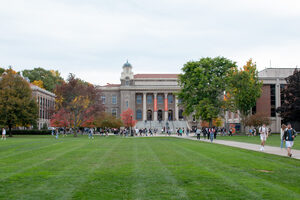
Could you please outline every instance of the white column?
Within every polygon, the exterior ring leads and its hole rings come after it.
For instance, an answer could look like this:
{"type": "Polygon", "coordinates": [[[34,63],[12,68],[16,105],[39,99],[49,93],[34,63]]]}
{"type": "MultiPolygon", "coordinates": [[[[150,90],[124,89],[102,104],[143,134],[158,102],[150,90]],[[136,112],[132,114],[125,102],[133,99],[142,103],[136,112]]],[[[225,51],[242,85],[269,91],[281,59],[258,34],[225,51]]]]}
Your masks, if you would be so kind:
{"type": "Polygon", "coordinates": [[[165,115],[165,121],[169,120],[168,119],[168,109],[166,111],[165,108],[169,108],[168,107],[168,100],[166,100],[167,98],[168,93],[165,93],[164,96],[165,96],[164,101],[164,105],[165,115]],[[167,107],[166,106],[167,104],[167,107]]]}
{"type": "MultiPolygon", "coordinates": [[[[279,79],[276,80],[275,93],[275,107],[276,109],[281,106],[281,101],[280,88],[280,84],[279,79]]],[[[279,114],[280,113],[276,113],[276,130],[273,131],[275,132],[279,132],[281,127],[281,118],[279,114]]]]}
{"type": "Polygon", "coordinates": [[[146,93],[143,93],[143,120],[144,122],[147,118],[146,117],[146,93]]]}
{"type": "Polygon", "coordinates": [[[154,109],[153,108],[154,112],[154,121],[157,121],[157,93],[154,93],[154,97],[153,101],[154,109]]]}
{"type": "Polygon", "coordinates": [[[178,103],[178,97],[177,99],[176,95],[174,95],[175,101],[175,120],[179,120],[178,111],[179,110],[178,103]]]}

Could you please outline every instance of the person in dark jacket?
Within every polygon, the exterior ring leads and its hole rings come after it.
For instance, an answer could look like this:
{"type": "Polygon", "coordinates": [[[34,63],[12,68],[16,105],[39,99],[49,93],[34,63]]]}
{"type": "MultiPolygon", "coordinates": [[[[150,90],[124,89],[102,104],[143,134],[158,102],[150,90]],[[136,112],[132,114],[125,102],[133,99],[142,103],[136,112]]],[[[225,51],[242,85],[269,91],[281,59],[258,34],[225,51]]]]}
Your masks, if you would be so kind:
{"type": "Polygon", "coordinates": [[[286,143],[287,150],[288,152],[288,156],[290,157],[292,156],[291,149],[293,145],[295,137],[296,137],[296,131],[292,128],[290,122],[287,127],[287,129],[285,129],[283,137],[283,141],[287,142],[286,143]]]}

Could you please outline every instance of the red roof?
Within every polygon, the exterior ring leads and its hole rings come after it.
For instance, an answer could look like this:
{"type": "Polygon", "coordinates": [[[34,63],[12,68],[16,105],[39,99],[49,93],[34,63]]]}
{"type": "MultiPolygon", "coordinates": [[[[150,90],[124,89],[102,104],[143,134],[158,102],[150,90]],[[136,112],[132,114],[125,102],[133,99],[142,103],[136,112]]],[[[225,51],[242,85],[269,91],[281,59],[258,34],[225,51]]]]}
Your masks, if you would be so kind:
{"type": "Polygon", "coordinates": [[[109,84],[109,83],[103,87],[118,87],[122,85],[120,84],[109,84]]]}
{"type": "Polygon", "coordinates": [[[180,74],[136,74],[135,73],[134,78],[178,78],[178,75],[180,74]]]}

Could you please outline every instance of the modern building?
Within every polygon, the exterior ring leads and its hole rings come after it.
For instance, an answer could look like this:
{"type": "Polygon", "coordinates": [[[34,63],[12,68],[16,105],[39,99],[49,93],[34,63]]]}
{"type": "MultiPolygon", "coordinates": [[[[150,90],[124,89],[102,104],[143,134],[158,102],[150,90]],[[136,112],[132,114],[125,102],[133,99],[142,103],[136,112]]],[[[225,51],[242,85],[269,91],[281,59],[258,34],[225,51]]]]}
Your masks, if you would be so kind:
{"type": "Polygon", "coordinates": [[[55,94],[52,93],[35,85],[31,84],[30,83],[30,88],[31,86],[33,96],[36,98],[37,103],[39,107],[39,117],[37,123],[38,130],[44,127],[46,125],[48,128],[50,125],[51,112],[54,108],[55,102],[55,94]]]}
{"type": "MultiPolygon", "coordinates": [[[[120,84],[109,84],[100,87],[102,90],[102,102],[106,108],[106,112],[110,113],[118,118],[121,113],[129,108],[133,109],[133,119],[138,120],[137,127],[163,127],[167,125],[172,129],[180,127],[189,127],[190,128],[199,124],[191,117],[187,117],[183,116],[183,107],[179,105],[180,100],[176,98],[175,94],[180,90],[180,86],[178,84],[178,74],[134,74],[130,63],[126,62],[123,66],[123,70],[121,74],[120,84]]],[[[285,78],[293,74],[294,70],[293,68],[268,68],[259,72],[259,78],[263,83],[262,94],[252,112],[262,112],[270,116],[272,121],[271,128],[274,132],[280,131],[281,119],[275,111],[277,107],[281,106],[282,98],[281,91],[286,83],[285,78]]],[[[240,125],[240,120],[239,113],[226,112],[224,118],[224,125],[239,127],[240,125]]]]}
{"type": "MultiPolygon", "coordinates": [[[[273,132],[280,132],[281,124],[281,119],[278,113],[276,113],[276,109],[281,106],[284,100],[284,95],[283,97],[282,91],[285,87],[286,83],[285,78],[293,74],[295,68],[266,68],[258,73],[259,80],[263,82],[262,92],[261,96],[257,101],[256,106],[252,109],[252,113],[263,113],[271,118],[271,123],[270,127],[273,132]]],[[[238,113],[226,112],[225,117],[225,121],[229,126],[233,127],[237,126],[238,129],[240,122],[240,118],[238,113]]]]}

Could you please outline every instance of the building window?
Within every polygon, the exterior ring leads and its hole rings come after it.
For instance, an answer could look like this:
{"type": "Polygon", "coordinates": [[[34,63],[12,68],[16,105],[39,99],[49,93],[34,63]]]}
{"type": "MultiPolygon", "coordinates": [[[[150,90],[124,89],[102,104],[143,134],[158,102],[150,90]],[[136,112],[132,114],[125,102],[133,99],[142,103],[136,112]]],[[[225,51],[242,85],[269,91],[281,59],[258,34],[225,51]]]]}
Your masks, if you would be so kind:
{"type": "Polygon", "coordinates": [[[169,104],[173,103],[173,95],[171,94],[169,95],[168,96],[168,102],[169,104]]]}
{"type": "Polygon", "coordinates": [[[118,96],[114,95],[112,97],[112,104],[117,104],[117,97],[118,96]]]}
{"type": "Polygon", "coordinates": [[[178,99],[178,104],[181,104],[182,103],[182,99],[178,99]]]}
{"type": "Polygon", "coordinates": [[[130,107],[129,106],[129,102],[127,100],[126,102],[126,108],[130,107]]]}
{"type": "Polygon", "coordinates": [[[158,104],[163,104],[163,95],[159,95],[158,94],[157,99],[158,104]]]}
{"type": "Polygon", "coordinates": [[[101,96],[102,105],[103,104],[107,103],[106,102],[106,97],[105,96],[101,96]]]}
{"type": "Polygon", "coordinates": [[[152,104],[152,95],[147,95],[147,104],[152,104]]]}
{"type": "Polygon", "coordinates": [[[142,120],[142,111],[141,110],[137,110],[136,113],[136,119],[138,120],[142,120]]]}
{"type": "Polygon", "coordinates": [[[113,108],[112,111],[112,115],[115,117],[117,117],[117,109],[113,108]]]}
{"type": "Polygon", "coordinates": [[[183,118],[183,110],[181,108],[179,111],[179,119],[182,120],[183,118]]]}
{"type": "Polygon", "coordinates": [[[270,91],[271,107],[271,117],[276,117],[276,103],[275,88],[275,84],[271,84],[270,87],[270,91]]]}
{"type": "Polygon", "coordinates": [[[137,95],[136,98],[136,103],[138,104],[142,104],[142,95],[137,95]]]}

